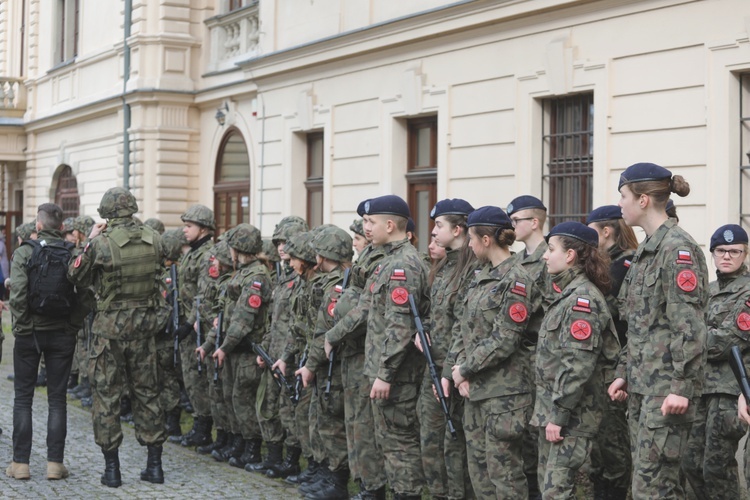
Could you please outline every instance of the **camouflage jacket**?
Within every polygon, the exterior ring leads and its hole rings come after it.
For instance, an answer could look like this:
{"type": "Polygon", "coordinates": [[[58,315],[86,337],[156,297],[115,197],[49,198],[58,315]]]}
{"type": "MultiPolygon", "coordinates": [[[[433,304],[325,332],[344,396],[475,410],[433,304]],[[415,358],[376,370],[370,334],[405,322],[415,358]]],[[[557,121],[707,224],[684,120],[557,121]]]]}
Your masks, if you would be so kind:
{"type": "MultiPolygon", "coordinates": [[[[306,365],[313,372],[327,370],[328,362],[324,349],[325,333],[335,324],[334,319],[334,311],[339,298],[343,292],[342,285],[344,273],[344,268],[337,268],[330,272],[325,274],[325,279],[321,279],[320,284],[323,290],[323,300],[317,312],[317,316],[313,332],[312,338],[309,345],[309,353],[306,365]]],[[[334,361],[341,362],[338,356],[334,361]]]]}
{"type": "Polygon", "coordinates": [[[531,307],[535,300],[537,292],[528,272],[510,257],[495,267],[489,263],[485,265],[470,284],[464,300],[464,315],[461,321],[461,333],[452,349],[456,353],[461,375],[470,381],[470,401],[478,401],[495,397],[532,393],[533,387],[530,353],[521,347],[529,320],[531,307]]]}
{"type": "Polygon", "coordinates": [[[284,273],[280,274],[280,280],[273,292],[273,299],[270,326],[262,343],[271,357],[276,358],[282,356],[286,346],[290,340],[290,328],[292,321],[291,302],[291,298],[295,285],[299,280],[298,276],[293,271],[290,273],[284,273]]]}
{"type": "Polygon", "coordinates": [[[350,282],[337,302],[334,313],[335,324],[326,334],[326,338],[332,346],[340,346],[337,354],[342,358],[363,352],[367,327],[367,320],[371,299],[371,287],[376,277],[373,273],[385,255],[384,247],[375,247],[368,245],[359,256],[351,271],[350,282]]]}
{"type": "Polygon", "coordinates": [[[284,351],[282,358],[287,364],[293,362],[297,356],[305,351],[312,338],[313,329],[317,320],[317,311],[323,301],[323,284],[325,280],[325,274],[317,273],[307,280],[300,276],[292,290],[292,294],[290,298],[291,314],[290,336],[284,351]]]}
{"type": "Polygon", "coordinates": [[[437,367],[441,371],[451,345],[453,325],[457,322],[455,304],[461,280],[456,280],[456,284],[449,289],[449,281],[455,270],[460,250],[446,249],[446,261],[442,268],[435,273],[431,289],[431,311],[430,324],[425,326],[430,336],[430,352],[437,367]]]}
{"type": "Polygon", "coordinates": [[[252,352],[252,343],[260,343],[267,329],[267,309],[270,303],[272,290],[268,269],[260,260],[254,260],[238,270],[232,278],[228,281],[225,302],[234,302],[233,306],[225,307],[224,311],[225,329],[225,337],[220,348],[228,354],[235,350],[239,352],[252,352]]]}
{"type": "Polygon", "coordinates": [[[542,258],[548,247],[547,243],[542,241],[532,254],[528,255],[523,251],[514,255],[513,259],[520,264],[531,278],[535,286],[536,291],[533,303],[530,304],[530,311],[531,315],[527,329],[527,347],[533,351],[533,346],[536,342],[538,333],[544,316],[544,311],[551,298],[551,279],[547,271],[545,262],[542,258]]]}
{"type": "Polygon", "coordinates": [[[744,264],[739,271],[731,275],[719,275],[717,280],[710,283],[710,296],[706,318],[707,328],[707,362],[705,368],[705,379],[704,394],[726,394],[737,396],[738,386],[729,363],[730,349],[736,345],[744,353],[750,350],[750,273],[744,264]]]}
{"type": "Polygon", "coordinates": [[[627,379],[629,392],[650,396],[679,395],[690,399],[702,395],[704,351],[706,343],[706,327],[704,315],[708,300],[707,269],[704,254],[695,241],[682,229],[670,221],[666,221],[652,235],[639,245],[619,294],[621,316],[628,324],[627,356],[621,356],[616,376],[627,379]]]}
{"type": "Polygon", "coordinates": [[[624,251],[617,246],[613,246],[608,249],[608,253],[610,257],[610,276],[612,281],[609,293],[605,296],[610,313],[614,321],[618,336],[621,347],[627,345],[627,324],[625,320],[620,317],[619,308],[618,297],[623,281],[632,262],[632,259],[635,252],[631,250],[624,251]]]}
{"type": "Polygon", "coordinates": [[[186,322],[192,325],[196,319],[194,308],[196,295],[203,295],[210,279],[208,272],[209,258],[208,254],[213,246],[213,241],[210,236],[207,236],[191,245],[191,250],[186,253],[180,261],[178,278],[181,324],[186,322]]]}
{"type": "Polygon", "coordinates": [[[580,269],[570,269],[552,278],[561,291],[554,295],[541,326],[536,352],[536,403],[531,424],[543,427],[549,422],[563,427],[567,435],[593,437],[597,433],[606,404],[606,383],[616,365],[620,349],[613,322],[603,295],[580,269]]]}
{"type": "Polygon", "coordinates": [[[453,304],[453,315],[456,319],[452,326],[450,337],[450,347],[443,364],[442,377],[452,381],[452,367],[457,364],[457,359],[463,352],[456,352],[454,348],[463,348],[463,342],[458,340],[462,338],[461,331],[466,308],[466,297],[470,289],[470,286],[474,279],[481,273],[484,266],[479,261],[475,261],[475,265],[468,269],[466,274],[462,277],[459,283],[455,300],[453,304]]]}
{"type": "MultiPolygon", "coordinates": [[[[224,310],[224,314],[221,318],[223,322],[221,331],[220,346],[225,338],[229,317],[226,313],[226,309],[229,305],[225,298],[228,291],[228,284],[236,273],[230,270],[216,277],[212,277],[205,291],[204,299],[201,302],[201,318],[202,338],[203,342],[202,347],[207,354],[211,353],[215,350],[218,327],[214,328],[214,319],[218,318],[220,313],[224,310]]],[[[232,309],[236,302],[232,304],[232,309]]]]}
{"type": "Polygon", "coordinates": [[[408,299],[409,294],[413,295],[422,320],[428,323],[430,308],[426,269],[417,251],[406,239],[381,246],[385,256],[380,262],[369,281],[370,303],[367,319],[367,328],[364,373],[373,380],[377,378],[388,383],[400,383],[415,384],[422,379],[424,367],[424,358],[414,345],[415,322],[412,316],[408,299]]]}
{"type": "MultiPolygon", "coordinates": [[[[141,299],[129,301],[125,304],[118,304],[99,311],[95,314],[92,330],[96,335],[109,339],[132,340],[156,336],[166,325],[172,308],[164,300],[161,288],[160,257],[155,257],[152,294],[141,299]]],[[[103,285],[101,280],[104,273],[113,273],[113,260],[108,233],[117,228],[122,228],[134,235],[140,236],[140,227],[131,217],[110,219],[104,232],[87,243],[85,250],[71,261],[68,270],[68,278],[78,287],[93,286],[99,305],[107,299],[102,296],[103,285]]],[[[153,232],[153,242],[156,256],[162,255],[159,233],[153,232]]]]}

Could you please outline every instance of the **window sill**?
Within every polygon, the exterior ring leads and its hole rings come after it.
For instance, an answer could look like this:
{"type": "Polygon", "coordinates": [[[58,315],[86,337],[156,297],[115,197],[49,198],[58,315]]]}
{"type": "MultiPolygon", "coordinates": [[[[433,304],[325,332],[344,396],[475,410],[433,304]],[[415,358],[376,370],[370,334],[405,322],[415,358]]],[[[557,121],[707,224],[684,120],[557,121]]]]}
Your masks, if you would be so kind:
{"type": "Polygon", "coordinates": [[[75,56],[71,58],[61,62],[57,64],[47,71],[48,75],[67,67],[75,63],[77,56],[75,56]]]}

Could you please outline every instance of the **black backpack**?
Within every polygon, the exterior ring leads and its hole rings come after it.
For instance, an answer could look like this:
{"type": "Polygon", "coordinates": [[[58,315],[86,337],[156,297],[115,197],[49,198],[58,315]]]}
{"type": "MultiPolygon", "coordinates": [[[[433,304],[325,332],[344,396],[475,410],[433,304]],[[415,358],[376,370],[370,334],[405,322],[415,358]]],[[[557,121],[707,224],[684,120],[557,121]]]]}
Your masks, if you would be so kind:
{"type": "Polygon", "coordinates": [[[44,240],[27,240],[22,244],[31,244],[34,248],[31,256],[26,265],[28,280],[28,305],[31,313],[46,316],[68,317],[76,301],[74,285],[67,278],[68,264],[71,258],[74,245],[66,241],[60,241],[48,242],[44,240]]]}

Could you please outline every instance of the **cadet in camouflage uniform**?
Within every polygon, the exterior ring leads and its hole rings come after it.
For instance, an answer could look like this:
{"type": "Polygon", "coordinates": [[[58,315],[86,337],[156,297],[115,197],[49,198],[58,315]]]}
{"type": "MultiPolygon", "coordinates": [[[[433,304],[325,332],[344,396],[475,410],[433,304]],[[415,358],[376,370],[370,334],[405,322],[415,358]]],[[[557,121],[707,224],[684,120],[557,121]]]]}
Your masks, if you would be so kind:
{"type": "Polygon", "coordinates": [[[76,218],[72,217],[67,217],[63,222],[62,229],[62,233],[65,240],[75,245],[77,243],[74,235],[73,234],[73,224],[76,218]]]}
{"type": "Polygon", "coordinates": [[[738,468],[735,457],[739,441],[745,435],[745,428],[738,416],[737,401],[737,383],[729,363],[730,348],[737,345],[743,353],[750,349],[750,275],[744,261],[747,256],[748,236],[744,229],[734,224],[728,224],[717,229],[711,238],[710,247],[717,271],[717,280],[710,283],[710,296],[706,318],[708,363],[706,363],[703,395],[696,410],[696,417],[690,433],[687,452],[683,456],[682,467],[697,498],[731,499],[740,498],[740,490],[738,468]]]}
{"type": "Polygon", "coordinates": [[[343,291],[345,270],[349,268],[353,254],[352,239],[346,231],[334,226],[324,227],[316,233],[311,243],[317,259],[317,268],[322,277],[317,283],[322,290],[323,301],[318,309],[316,322],[308,349],[309,355],[305,366],[297,371],[306,386],[317,385],[317,428],[325,450],[325,458],[329,472],[328,479],[318,489],[311,489],[305,498],[322,500],[331,499],[349,499],[347,485],[350,471],[348,464],[343,386],[341,379],[341,359],[335,355],[330,380],[328,378],[329,360],[325,352],[325,334],[334,324],[335,307],[343,291]]]}
{"type": "Polygon", "coordinates": [[[368,314],[364,372],[373,381],[370,395],[375,425],[376,443],[383,452],[386,474],[397,499],[420,498],[424,481],[419,444],[419,432],[416,414],[417,399],[425,367],[424,357],[413,345],[414,325],[407,295],[413,295],[420,315],[425,321],[429,321],[429,289],[427,281],[427,271],[417,251],[406,238],[406,223],[409,216],[408,205],[396,195],[386,195],[364,202],[364,228],[372,237],[373,245],[382,246],[385,254],[374,274],[370,287],[371,302],[368,314]]]}
{"type": "Polygon", "coordinates": [[[460,333],[450,351],[457,353],[457,364],[452,367],[453,381],[462,396],[466,398],[463,424],[466,435],[469,471],[474,491],[478,498],[526,498],[528,494],[522,454],[522,440],[532,409],[532,378],[529,352],[523,346],[530,310],[537,292],[529,275],[511,256],[510,248],[515,238],[511,220],[500,208],[488,206],[474,210],[468,218],[470,245],[477,258],[485,263],[470,285],[466,295],[460,333]]]}
{"type": "Polygon", "coordinates": [[[132,402],[136,436],[140,444],[148,447],[147,467],[141,472],[141,480],[163,484],[164,478],[161,463],[162,444],[165,440],[164,415],[158,400],[156,335],[167,323],[170,310],[161,293],[160,286],[162,255],[161,238],[151,228],[136,225],[131,216],[138,210],[135,198],[125,188],[111,188],[104,194],[98,210],[101,217],[107,219],[108,223],[95,225],[85,248],[71,263],[68,271],[69,279],[78,287],[94,286],[97,297],[97,311],[92,328],[94,336],[91,349],[94,435],[96,443],[102,448],[105,459],[105,469],[101,483],[112,488],[121,486],[118,449],[123,438],[120,421],[120,399],[125,389],[129,392],[132,402]]]}
{"type": "Polygon", "coordinates": [[[363,220],[360,218],[354,220],[352,224],[349,226],[349,230],[354,233],[353,240],[353,248],[356,252],[358,258],[369,244],[369,241],[366,237],[364,231],[363,224],[363,220]]]}
{"type": "Polygon", "coordinates": [[[598,236],[597,231],[578,222],[563,222],[553,227],[547,238],[548,248],[544,255],[553,283],[554,294],[541,326],[536,353],[536,401],[531,424],[539,428],[539,481],[544,499],[574,498],[575,476],[588,458],[606,406],[606,372],[613,373],[620,350],[613,321],[601,290],[608,290],[610,285],[608,262],[598,249],[598,236]]]}
{"type": "MultiPolygon", "coordinates": [[[[511,220],[516,233],[516,240],[523,243],[525,247],[523,252],[515,253],[514,258],[523,266],[534,282],[538,291],[536,303],[531,304],[529,324],[527,328],[527,337],[524,341],[524,346],[531,352],[531,364],[534,365],[534,356],[538,333],[544,314],[544,300],[551,290],[551,283],[542,257],[547,248],[543,233],[547,215],[547,207],[537,198],[530,195],[522,195],[512,200],[507,207],[507,213],[511,220]]],[[[527,426],[524,437],[523,453],[524,461],[524,472],[526,476],[529,490],[528,498],[534,500],[542,497],[537,480],[537,472],[539,459],[538,452],[539,435],[535,426],[527,426]]],[[[532,398],[535,393],[535,386],[532,390],[532,398]]]]}
{"type": "MultiPolygon", "coordinates": [[[[370,403],[371,380],[364,372],[367,321],[371,300],[370,288],[377,277],[375,271],[385,255],[383,247],[368,244],[359,255],[357,260],[350,273],[349,284],[337,301],[334,311],[335,324],[326,334],[326,355],[336,347],[336,356],[341,360],[342,384],[344,393],[345,419],[349,465],[351,476],[360,482],[360,499],[385,499],[385,487],[387,479],[385,473],[383,454],[377,447],[374,429],[373,407],[370,403]]],[[[364,206],[367,200],[360,203],[357,211],[360,216],[364,214],[364,206]]]]}
{"type": "Polygon", "coordinates": [[[196,296],[202,297],[210,279],[208,272],[208,256],[213,244],[213,234],[215,227],[213,211],[202,205],[193,205],[180,217],[184,223],[183,231],[191,249],[185,254],[180,262],[178,279],[179,289],[180,319],[181,326],[176,333],[180,339],[179,347],[181,359],[181,366],[185,388],[193,408],[193,427],[186,435],[169,437],[170,442],[179,442],[184,446],[199,446],[208,444],[212,441],[211,432],[212,424],[208,384],[208,371],[204,363],[202,373],[198,371],[195,350],[197,346],[197,334],[194,327],[196,317],[194,309],[196,296]]]}
{"type": "Polygon", "coordinates": [[[212,356],[222,369],[222,386],[226,403],[230,401],[239,428],[232,431],[244,440],[244,450],[240,456],[229,456],[229,465],[243,469],[248,463],[258,463],[261,459],[260,451],[262,440],[256,412],[256,394],[261,381],[262,370],[257,363],[252,344],[261,342],[268,326],[268,309],[271,299],[272,287],[268,270],[256,255],[262,250],[261,231],[249,224],[240,224],[232,230],[227,239],[237,271],[227,284],[227,292],[224,299],[224,317],[227,322],[224,340],[212,356]]]}
{"type": "MultiPolygon", "coordinates": [[[[595,499],[606,498],[613,500],[625,500],[631,482],[632,468],[626,403],[607,398],[607,405],[591,453],[591,471],[590,476],[593,483],[595,499]]],[[[638,243],[632,228],[622,220],[621,209],[614,205],[606,205],[593,210],[587,218],[587,225],[597,231],[599,239],[599,251],[610,256],[610,277],[612,282],[609,291],[605,296],[610,313],[613,319],[621,347],[627,345],[627,323],[620,318],[617,298],[626,273],[629,268],[638,243]]],[[[610,384],[613,380],[605,380],[606,385],[610,384]]],[[[614,372],[608,372],[610,376],[614,376],[614,372]]]]}
{"type": "Polygon", "coordinates": [[[655,164],[639,163],[629,167],[621,174],[619,186],[621,197],[619,202],[625,222],[629,225],[643,227],[647,237],[639,246],[620,292],[621,316],[628,324],[627,357],[621,356],[616,378],[609,388],[610,397],[616,400],[627,399],[633,461],[633,478],[631,490],[634,498],[682,498],[684,494],[680,479],[680,458],[685,453],[688,435],[703,386],[706,328],[704,313],[708,300],[707,268],[702,250],[686,232],[667,219],[664,207],[671,191],[685,197],[689,192],[689,187],[684,179],[655,164]],[[654,447],[654,443],[665,443],[664,447],[654,447]]]}
{"type": "MultiPolygon", "coordinates": [[[[448,199],[437,202],[429,216],[436,222],[433,232],[439,245],[446,248],[446,256],[430,273],[431,297],[431,323],[425,328],[430,337],[430,351],[439,373],[443,373],[445,360],[452,343],[452,331],[457,320],[455,304],[463,274],[467,271],[472,272],[476,266],[473,254],[468,247],[466,221],[473,208],[469,203],[461,199],[448,199]]],[[[465,482],[470,484],[467,465],[465,434],[459,422],[454,421],[458,437],[455,441],[446,430],[447,421],[440,403],[435,397],[429,367],[425,367],[418,405],[422,462],[426,483],[433,498],[466,498],[465,482]]],[[[450,387],[446,387],[445,395],[451,397],[450,387]]],[[[422,348],[417,335],[415,342],[418,348],[422,348]]]]}
{"type": "Polygon", "coordinates": [[[165,227],[163,223],[159,219],[155,218],[148,218],[143,224],[153,229],[161,235],[163,235],[165,231],[165,227]]]}
{"type": "MultiPolygon", "coordinates": [[[[159,399],[166,416],[166,428],[168,436],[177,436],[181,435],[180,421],[181,409],[179,405],[180,401],[179,364],[175,365],[174,338],[168,325],[159,334],[156,342],[158,354],[158,378],[161,389],[159,399]]],[[[163,233],[161,240],[164,250],[164,260],[165,268],[162,274],[163,285],[163,294],[166,300],[171,303],[173,288],[179,284],[172,282],[170,269],[173,264],[177,266],[183,254],[182,249],[188,242],[180,229],[174,229],[163,233]]]]}

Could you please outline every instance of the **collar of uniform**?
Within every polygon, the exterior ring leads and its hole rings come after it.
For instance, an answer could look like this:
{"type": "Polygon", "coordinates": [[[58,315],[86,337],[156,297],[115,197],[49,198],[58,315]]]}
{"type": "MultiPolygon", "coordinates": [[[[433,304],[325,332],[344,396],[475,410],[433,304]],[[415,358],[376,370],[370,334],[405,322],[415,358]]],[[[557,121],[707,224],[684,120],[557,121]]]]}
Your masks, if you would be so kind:
{"type": "Polygon", "coordinates": [[[446,248],[446,259],[448,263],[453,263],[457,261],[460,254],[460,250],[456,249],[450,249],[446,248]]]}
{"type": "Polygon", "coordinates": [[[402,247],[406,244],[410,244],[408,239],[404,237],[404,239],[387,243],[381,246],[386,254],[389,254],[402,247]]]}
{"type": "Polygon", "coordinates": [[[494,267],[489,267],[489,275],[494,279],[501,279],[506,275],[513,265],[514,260],[511,256],[494,267]]]}
{"type": "Polygon", "coordinates": [[[38,232],[38,241],[45,240],[62,240],[63,238],[61,231],[52,229],[44,229],[38,232]]]}
{"type": "Polygon", "coordinates": [[[566,296],[571,292],[567,291],[567,290],[573,282],[577,281],[576,278],[583,274],[583,270],[579,267],[576,266],[568,269],[552,277],[552,281],[560,288],[561,292],[560,296],[566,296]]]}
{"type": "Polygon", "coordinates": [[[546,242],[542,241],[540,243],[532,254],[527,254],[525,248],[522,261],[523,264],[537,262],[541,260],[548,246],[546,242]]]}
{"type": "Polygon", "coordinates": [[[191,246],[191,251],[195,250],[199,248],[213,237],[213,236],[214,235],[210,234],[202,238],[191,243],[189,243],[190,248],[191,246]]]}
{"type": "Polygon", "coordinates": [[[134,226],[135,221],[132,217],[128,216],[129,217],[120,217],[112,218],[107,220],[107,226],[108,228],[127,225],[133,224],[134,226]]]}
{"type": "Polygon", "coordinates": [[[675,227],[675,223],[671,220],[667,219],[655,232],[655,233],[644,242],[643,249],[644,252],[655,252],[668,232],[675,227]]]}
{"type": "Polygon", "coordinates": [[[744,263],[738,270],[733,273],[726,274],[716,271],[718,283],[719,283],[720,289],[724,290],[729,287],[730,288],[742,288],[746,287],[747,283],[745,280],[738,280],[737,278],[747,274],[748,270],[744,263]],[[738,287],[731,285],[739,285],[738,287]]]}

